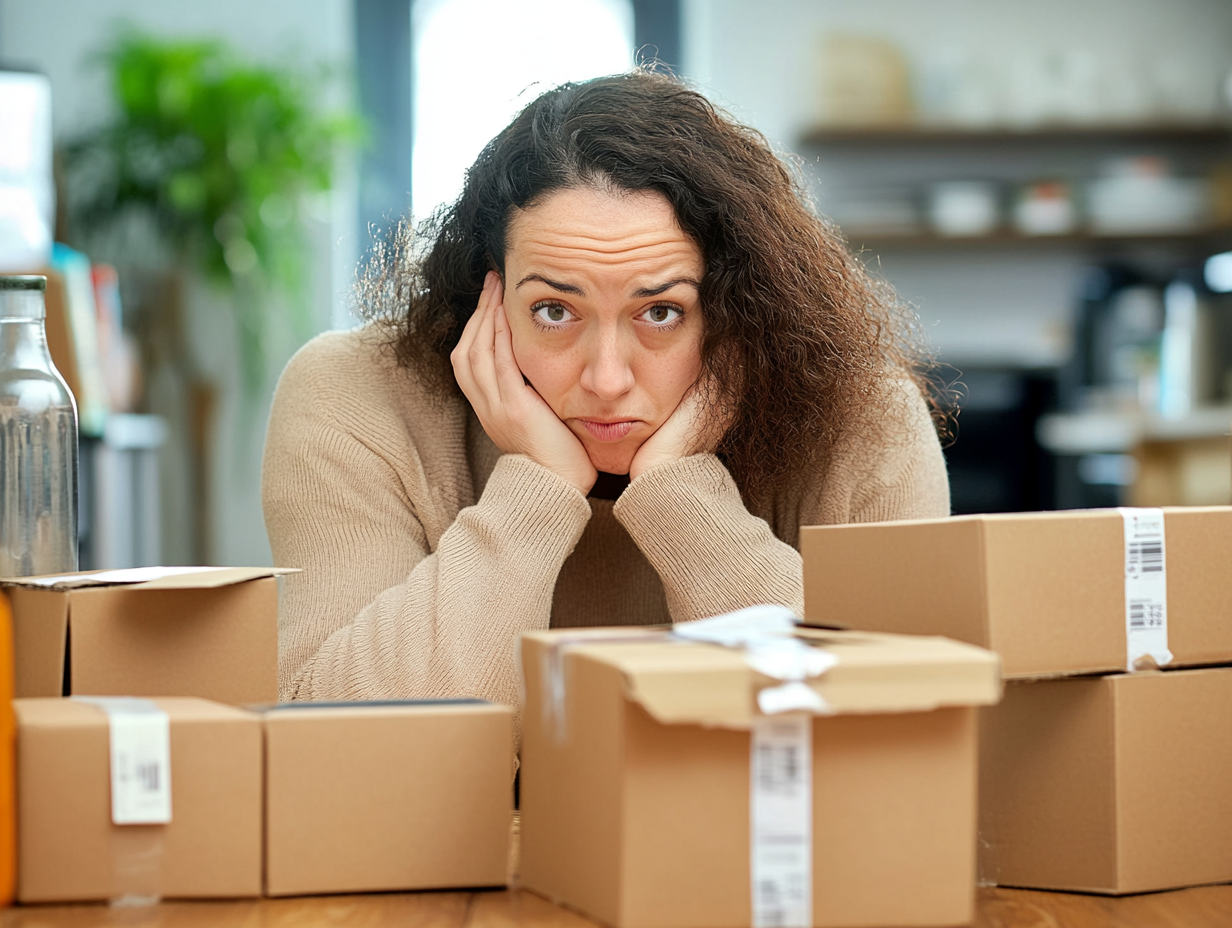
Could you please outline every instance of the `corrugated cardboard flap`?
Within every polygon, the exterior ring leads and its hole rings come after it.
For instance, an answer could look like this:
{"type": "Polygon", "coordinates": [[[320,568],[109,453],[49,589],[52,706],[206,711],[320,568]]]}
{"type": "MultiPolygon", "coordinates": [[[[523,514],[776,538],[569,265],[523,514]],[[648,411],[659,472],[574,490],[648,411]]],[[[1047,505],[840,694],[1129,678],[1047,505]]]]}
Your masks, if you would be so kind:
{"type": "Polygon", "coordinates": [[[60,592],[84,588],[124,585],[131,589],[205,589],[222,587],[258,579],[299,572],[299,568],[243,567],[145,567],[125,569],[90,571],[68,574],[0,579],[0,585],[56,591],[60,592]]]}
{"type": "MultiPolygon", "coordinates": [[[[836,666],[808,682],[835,714],[924,712],[944,706],[995,704],[1001,697],[999,658],[990,651],[944,638],[843,631],[800,630],[798,635],[836,656],[836,666]]],[[[627,695],[662,723],[748,729],[757,713],[756,695],[762,688],[781,684],[749,667],[741,650],[703,643],[666,639],[659,641],[608,642],[589,644],[571,640],[569,651],[615,666],[625,677],[627,695]]]]}

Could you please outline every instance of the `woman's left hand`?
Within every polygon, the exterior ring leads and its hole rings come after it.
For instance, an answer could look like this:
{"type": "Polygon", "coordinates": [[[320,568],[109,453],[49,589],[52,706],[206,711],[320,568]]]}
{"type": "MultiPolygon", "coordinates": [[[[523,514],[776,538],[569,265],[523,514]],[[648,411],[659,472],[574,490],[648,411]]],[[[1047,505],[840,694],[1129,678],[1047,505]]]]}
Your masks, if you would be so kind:
{"type": "Polygon", "coordinates": [[[714,382],[709,380],[704,383],[700,381],[687,392],[673,413],[637,450],[630,465],[629,478],[634,481],[642,473],[660,465],[696,454],[711,452],[716,448],[731,422],[730,408],[714,401],[714,382]]]}

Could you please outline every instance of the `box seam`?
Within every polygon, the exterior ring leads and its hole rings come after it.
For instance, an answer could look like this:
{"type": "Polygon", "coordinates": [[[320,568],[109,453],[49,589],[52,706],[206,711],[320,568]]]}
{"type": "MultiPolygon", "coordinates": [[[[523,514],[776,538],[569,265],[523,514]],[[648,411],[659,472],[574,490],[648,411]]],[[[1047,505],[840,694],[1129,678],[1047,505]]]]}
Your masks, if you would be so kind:
{"type": "Polygon", "coordinates": [[[261,831],[260,892],[262,896],[269,896],[269,820],[270,813],[269,790],[269,761],[270,757],[268,720],[262,715],[259,720],[261,736],[261,806],[260,823],[261,831]]]}
{"type": "Polygon", "coordinates": [[[980,599],[982,607],[981,622],[983,629],[983,647],[996,651],[993,639],[992,602],[988,579],[987,522],[982,519],[976,521],[977,529],[977,558],[979,566],[977,573],[980,586],[980,599]]]}
{"type": "Polygon", "coordinates": [[[1107,724],[1112,746],[1112,781],[1110,793],[1110,799],[1112,806],[1112,839],[1114,847],[1112,884],[1108,891],[1115,894],[1121,893],[1123,870],[1123,850],[1121,838],[1121,825],[1122,805],[1120,800],[1122,759],[1122,740],[1119,736],[1119,706],[1121,686],[1117,677],[1106,678],[1110,692],[1107,724]]]}
{"type": "Polygon", "coordinates": [[[621,697],[622,701],[621,722],[618,735],[619,739],[617,755],[617,763],[620,771],[617,801],[619,806],[617,811],[616,858],[618,871],[614,876],[620,889],[616,895],[615,925],[626,926],[628,908],[625,852],[627,844],[626,837],[626,818],[625,811],[628,807],[628,793],[630,778],[627,771],[628,765],[628,738],[629,708],[633,703],[629,695],[629,680],[625,673],[621,671],[622,687],[621,697]]]}

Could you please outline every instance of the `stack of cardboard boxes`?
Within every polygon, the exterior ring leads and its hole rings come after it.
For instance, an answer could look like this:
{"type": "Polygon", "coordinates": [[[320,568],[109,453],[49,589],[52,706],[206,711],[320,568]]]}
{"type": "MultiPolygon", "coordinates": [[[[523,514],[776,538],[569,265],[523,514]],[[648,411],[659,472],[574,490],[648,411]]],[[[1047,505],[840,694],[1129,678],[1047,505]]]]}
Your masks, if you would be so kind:
{"type": "Polygon", "coordinates": [[[232,897],[490,886],[506,884],[512,795],[512,709],[476,701],[272,705],[277,701],[278,571],[266,569],[164,569],[156,568],[9,581],[6,590],[13,608],[18,770],[17,900],[25,902],[232,897]]]}
{"type": "MultiPolygon", "coordinates": [[[[520,645],[525,678],[521,781],[524,884],[620,928],[770,925],[952,925],[970,921],[974,909],[977,706],[994,703],[1001,691],[997,657],[984,649],[942,639],[832,631],[797,633],[790,617],[779,614],[777,634],[744,640],[686,638],[667,629],[573,630],[528,634],[520,645]]],[[[109,572],[10,582],[18,667],[19,901],[28,902],[289,895],[505,885],[508,873],[514,758],[511,709],[470,699],[427,703],[314,703],[252,708],[276,700],[277,571],[200,569],[109,572]]]]}
{"type": "MultiPolygon", "coordinates": [[[[1232,582],[1232,508],[1032,514],[803,529],[807,629],[771,608],[670,629],[575,629],[525,634],[519,649],[526,694],[521,723],[522,883],[616,928],[787,926],[961,925],[973,919],[976,879],[1012,886],[1122,893],[1232,880],[1232,582]],[[1002,704],[1000,667],[1010,681],[1002,704]]],[[[473,700],[273,706],[277,663],[277,571],[201,569],[84,575],[10,585],[17,655],[19,753],[19,899],[26,901],[301,894],[505,885],[514,782],[513,710],[473,700]]]]}
{"type": "Polygon", "coordinates": [[[1010,886],[1117,894],[1232,881],[1232,666],[1232,628],[1232,507],[1214,507],[976,516],[914,522],[804,528],[802,532],[807,623],[844,622],[856,627],[915,634],[942,634],[999,652],[1007,684],[1004,701],[981,716],[980,875],[985,882],[1010,886]]]}

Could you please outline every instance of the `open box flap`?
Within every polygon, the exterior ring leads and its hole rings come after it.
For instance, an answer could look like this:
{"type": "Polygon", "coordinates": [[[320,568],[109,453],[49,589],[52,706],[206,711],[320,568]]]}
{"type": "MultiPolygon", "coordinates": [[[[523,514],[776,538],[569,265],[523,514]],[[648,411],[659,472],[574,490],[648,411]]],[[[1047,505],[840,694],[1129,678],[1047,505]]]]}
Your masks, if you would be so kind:
{"type": "MultiPolygon", "coordinates": [[[[999,658],[988,650],[942,638],[845,631],[798,630],[797,636],[827,650],[838,662],[827,672],[805,683],[819,695],[831,714],[925,711],[944,706],[993,704],[1001,698],[999,658]]],[[[628,696],[663,724],[694,724],[747,730],[757,714],[757,691],[781,683],[756,671],[746,662],[744,650],[676,639],[663,635],[656,640],[644,633],[625,642],[609,638],[588,643],[574,636],[566,640],[569,651],[607,664],[622,671],[628,696]]],[[[551,647],[553,633],[534,633],[551,647]]]]}
{"type": "Polygon", "coordinates": [[[204,589],[221,587],[253,580],[298,572],[297,568],[241,567],[178,567],[147,567],[92,571],[32,577],[8,578],[0,579],[0,585],[57,591],[65,591],[85,588],[124,585],[134,589],[204,589]]]}

